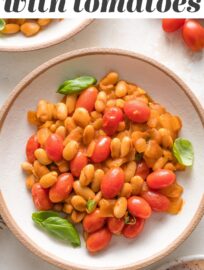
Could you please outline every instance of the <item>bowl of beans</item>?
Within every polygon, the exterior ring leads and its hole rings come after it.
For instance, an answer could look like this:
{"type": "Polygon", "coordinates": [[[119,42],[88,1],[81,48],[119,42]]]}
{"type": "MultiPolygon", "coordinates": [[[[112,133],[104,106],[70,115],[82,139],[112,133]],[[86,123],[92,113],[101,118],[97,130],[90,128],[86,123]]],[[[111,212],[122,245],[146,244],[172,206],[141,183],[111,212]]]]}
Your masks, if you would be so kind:
{"type": "Polygon", "coordinates": [[[27,51],[39,49],[48,47],[56,44],[68,39],[79,32],[89,24],[90,24],[92,20],[58,19],[0,19],[0,51],[27,51]]]}
{"type": "Polygon", "coordinates": [[[20,241],[33,252],[49,262],[65,269],[137,269],[148,266],[167,255],[177,247],[188,237],[200,220],[204,210],[203,192],[200,176],[203,172],[203,158],[201,145],[204,143],[203,114],[201,106],[186,85],[172,72],[153,60],[131,52],[114,49],[84,49],[59,56],[42,65],[28,75],[14,90],[1,112],[0,150],[2,154],[0,160],[1,177],[0,212],[8,226],[20,241]]]}

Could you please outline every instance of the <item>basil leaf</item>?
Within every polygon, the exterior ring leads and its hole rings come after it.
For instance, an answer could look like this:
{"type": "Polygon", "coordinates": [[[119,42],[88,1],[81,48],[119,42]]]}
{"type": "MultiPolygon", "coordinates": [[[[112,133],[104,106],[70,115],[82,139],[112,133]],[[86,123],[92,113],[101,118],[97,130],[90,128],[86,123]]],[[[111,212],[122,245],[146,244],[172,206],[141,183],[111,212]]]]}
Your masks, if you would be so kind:
{"type": "Polygon", "coordinates": [[[49,232],[56,236],[56,237],[65,241],[72,242],[70,243],[74,246],[80,246],[80,244],[81,244],[79,235],[77,231],[73,225],[65,219],[58,217],[50,217],[48,218],[42,222],[43,227],[49,232]]]}
{"type": "Polygon", "coordinates": [[[96,201],[94,200],[88,200],[87,203],[87,212],[90,213],[94,211],[96,206],[96,201]]]}
{"type": "Polygon", "coordinates": [[[0,19],[0,31],[2,31],[5,27],[6,24],[4,19],[0,19]]]}
{"type": "Polygon", "coordinates": [[[136,218],[132,216],[131,217],[128,215],[126,216],[125,217],[125,224],[134,225],[136,222],[136,218]]]}
{"type": "Polygon", "coordinates": [[[65,81],[58,89],[57,92],[65,95],[78,93],[83,90],[90,86],[95,84],[97,81],[94,77],[90,76],[82,76],[77,78],[65,81]]]}
{"type": "Polygon", "coordinates": [[[51,211],[40,211],[32,214],[32,218],[35,223],[42,228],[52,235],[64,241],[70,242],[73,246],[80,246],[80,244],[81,244],[79,235],[77,231],[73,225],[65,219],[60,217],[58,213],[51,211]]]}
{"type": "Polygon", "coordinates": [[[48,218],[51,217],[60,217],[58,213],[53,211],[37,211],[39,212],[34,212],[32,215],[32,220],[37,224],[41,226],[42,226],[42,222],[48,218]]]}
{"type": "Polygon", "coordinates": [[[182,138],[177,138],[174,143],[173,148],[173,153],[179,163],[185,166],[192,166],[194,158],[194,152],[193,147],[190,141],[186,139],[182,138]]]}

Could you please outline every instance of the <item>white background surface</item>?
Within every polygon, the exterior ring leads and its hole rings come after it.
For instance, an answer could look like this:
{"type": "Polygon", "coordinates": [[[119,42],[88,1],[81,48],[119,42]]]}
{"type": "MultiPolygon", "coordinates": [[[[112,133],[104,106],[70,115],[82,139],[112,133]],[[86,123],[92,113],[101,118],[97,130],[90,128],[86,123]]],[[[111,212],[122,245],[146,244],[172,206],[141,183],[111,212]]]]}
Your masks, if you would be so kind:
{"type": "MultiPolygon", "coordinates": [[[[186,82],[204,106],[204,53],[200,53],[194,54],[185,48],[181,40],[180,33],[166,35],[162,32],[159,20],[98,20],[93,22],[90,26],[73,38],[59,45],[46,49],[33,52],[19,53],[0,53],[0,105],[2,105],[9,93],[18,82],[30,71],[40,64],[53,57],[68,51],[85,47],[111,47],[127,49],[147,55],[159,61],[171,69],[186,82]]],[[[46,263],[31,253],[19,243],[11,233],[5,228],[0,234],[0,270],[49,270],[57,270],[57,268],[46,263]]],[[[204,254],[204,219],[191,236],[171,255],[149,269],[157,269],[158,266],[166,261],[183,256],[194,254],[204,254]]],[[[196,197],[196,194],[191,195],[196,197]]]]}

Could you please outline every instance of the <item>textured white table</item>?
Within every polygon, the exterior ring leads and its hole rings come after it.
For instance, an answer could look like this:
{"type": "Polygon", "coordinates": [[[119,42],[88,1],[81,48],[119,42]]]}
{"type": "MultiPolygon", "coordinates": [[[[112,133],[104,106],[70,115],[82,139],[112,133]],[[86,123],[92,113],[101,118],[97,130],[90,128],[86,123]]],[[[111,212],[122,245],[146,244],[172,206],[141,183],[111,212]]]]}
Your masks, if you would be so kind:
{"type": "MultiPolygon", "coordinates": [[[[86,29],[73,38],[59,45],[46,49],[33,52],[19,53],[0,53],[0,106],[1,106],[14,86],[29,72],[40,64],[51,58],[68,51],[85,47],[112,47],[132,50],[151,57],[159,61],[171,69],[185,81],[192,90],[204,106],[204,53],[194,54],[183,46],[179,33],[174,35],[166,35],[162,32],[159,20],[120,20],[96,20],[86,29]]],[[[48,264],[29,252],[26,248],[22,246],[8,230],[4,229],[0,234],[0,270],[37,270],[57,270],[57,268],[48,264]]],[[[171,255],[148,269],[157,269],[157,266],[173,258],[194,254],[204,254],[204,220],[202,220],[198,227],[190,237],[171,255]]]]}

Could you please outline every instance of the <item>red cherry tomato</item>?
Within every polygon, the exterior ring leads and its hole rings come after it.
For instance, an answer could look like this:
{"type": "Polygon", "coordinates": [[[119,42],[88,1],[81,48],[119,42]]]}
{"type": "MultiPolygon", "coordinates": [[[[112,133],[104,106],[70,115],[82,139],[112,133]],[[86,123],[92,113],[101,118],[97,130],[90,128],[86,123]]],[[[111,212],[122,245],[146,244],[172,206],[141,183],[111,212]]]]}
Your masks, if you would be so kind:
{"type": "Polygon", "coordinates": [[[32,193],[33,201],[35,205],[35,206],[39,211],[43,211],[50,210],[52,208],[52,204],[49,198],[49,191],[46,189],[42,188],[40,184],[39,183],[35,183],[32,188],[32,193]]]}
{"type": "Polygon", "coordinates": [[[26,146],[26,152],[27,160],[31,163],[33,163],[36,159],[34,154],[35,150],[39,148],[40,147],[40,143],[39,145],[37,138],[37,135],[32,135],[28,140],[26,146]]]}
{"type": "Polygon", "coordinates": [[[137,218],[135,224],[129,224],[125,225],[125,226],[122,232],[124,236],[124,237],[129,238],[134,238],[138,236],[142,231],[144,227],[145,221],[144,219],[137,218]]]}
{"type": "Polygon", "coordinates": [[[79,177],[82,169],[88,164],[88,160],[85,154],[81,152],[78,152],[76,156],[70,161],[70,169],[73,176],[78,177],[79,177]]]}
{"type": "Polygon", "coordinates": [[[148,202],[151,207],[153,211],[159,212],[163,212],[167,211],[170,205],[170,203],[169,199],[165,196],[157,192],[149,191],[142,193],[142,197],[148,202]]]}
{"type": "Polygon", "coordinates": [[[146,219],[150,217],[152,212],[151,209],[150,205],[142,198],[138,196],[133,196],[128,199],[128,210],[133,216],[138,217],[144,219],[146,219]]]}
{"type": "Polygon", "coordinates": [[[52,202],[57,203],[62,201],[66,199],[70,193],[71,193],[74,181],[73,176],[69,173],[63,173],[58,177],[57,181],[50,189],[49,193],[49,197],[52,202]]]}
{"type": "Polygon", "coordinates": [[[203,49],[204,47],[204,28],[201,24],[194,20],[186,20],[186,21],[183,27],[183,38],[187,46],[194,51],[199,51],[203,49]]]}
{"type": "Polygon", "coordinates": [[[96,87],[89,87],[81,93],[78,99],[76,104],[76,108],[81,107],[85,108],[88,112],[92,112],[94,108],[96,99],[97,97],[98,91],[96,87]]]}
{"type": "Polygon", "coordinates": [[[101,136],[96,142],[95,148],[91,157],[92,161],[96,163],[98,163],[102,162],[107,159],[110,154],[110,145],[111,141],[110,137],[106,136],[101,136]]]}
{"type": "Polygon", "coordinates": [[[123,113],[121,109],[117,107],[111,107],[106,110],[103,117],[103,129],[106,133],[108,136],[112,136],[116,131],[120,122],[123,121],[123,113]]]}
{"type": "Polygon", "coordinates": [[[124,111],[127,117],[132,121],[136,123],[142,123],[147,122],[150,116],[150,108],[144,102],[134,99],[136,100],[131,100],[126,102],[124,106],[124,111]]]}
{"type": "Polygon", "coordinates": [[[146,161],[143,161],[138,163],[135,175],[138,176],[139,176],[145,180],[149,174],[150,170],[146,163],[144,162],[146,161]]]}
{"type": "Polygon", "coordinates": [[[47,154],[50,159],[56,162],[61,160],[62,159],[63,145],[63,141],[62,137],[57,134],[51,134],[47,139],[45,143],[45,149],[47,154]]]}
{"type": "Polygon", "coordinates": [[[86,241],[86,246],[89,252],[93,253],[98,252],[106,248],[110,242],[112,237],[112,236],[111,232],[106,228],[104,228],[100,230],[89,235],[86,241]]]}
{"type": "Polygon", "coordinates": [[[101,184],[101,190],[103,197],[107,199],[111,199],[115,197],[120,191],[121,190],[125,180],[125,176],[123,170],[119,168],[113,168],[108,171],[103,178],[101,184]]]}
{"type": "Polygon", "coordinates": [[[100,229],[104,226],[106,219],[107,218],[101,217],[99,208],[98,210],[97,208],[93,213],[86,215],[84,219],[83,220],[83,225],[84,231],[89,232],[87,233],[92,233],[100,229]]]}
{"type": "Polygon", "coordinates": [[[180,29],[184,24],[186,20],[187,19],[163,19],[162,22],[162,26],[164,31],[167,32],[174,32],[180,29]]]}
{"type": "Polygon", "coordinates": [[[120,234],[125,224],[124,219],[125,218],[118,219],[114,217],[110,217],[109,219],[108,217],[108,223],[107,221],[108,229],[109,229],[111,233],[116,234],[120,234]]]}
{"type": "Polygon", "coordinates": [[[164,169],[160,169],[160,170],[155,171],[148,175],[147,179],[147,183],[150,188],[155,189],[159,189],[167,187],[171,185],[175,182],[176,178],[176,176],[172,171],[164,169]]]}

